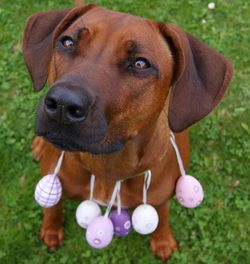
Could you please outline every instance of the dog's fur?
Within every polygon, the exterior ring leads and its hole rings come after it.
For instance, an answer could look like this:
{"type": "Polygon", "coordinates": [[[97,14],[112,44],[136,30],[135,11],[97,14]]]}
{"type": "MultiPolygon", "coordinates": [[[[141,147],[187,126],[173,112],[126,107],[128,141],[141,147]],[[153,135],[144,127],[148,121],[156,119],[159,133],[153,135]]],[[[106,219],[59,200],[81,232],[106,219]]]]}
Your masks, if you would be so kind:
{"type": "MultiPolygon", "coordinates": [[[[48,117],[44,108],[44,99],[42,99],[38,109],[37,132],[41,137],[36,137],[32,145],[35,158],[40,161],[42,176],[53,171],[62,149],[67,149],[59,175],[63,188],[63,198],[84,200],[88,198],[90,175],[94,174],[96,178],[94,198],[105,205],[109,200],[116,180],[126,179],[122,185],[121,193],[123,207],[133,208],[140,204],[142,199],[143,172],[149,168],[152,172],[152,181],[148,194],[148,202],[156,207],[159,215],[159,226],[151,236],[151,250],[163,260],[168,259],[173,251],[178,248],[169,226],[169,201],[174,193],[175,185],[180,174],[175,153],[169,141],[170,129],[175,132],[177,143],[186,168],[189,162],[189,142],[186,128],[207,115],[220,101],[231,79],[232,67],[226,59],[190,34],[173,25],[167,25],[131,15],[107,10],[93,5],[87,5],[65,10],[42,12],[32,15],[27,21],[23,41],[23,53],[36,90],[42,89],[48,79],[50,90],[59,86],[68,87],[92,100],[93,104],[85,120],[71,125],[63,124],[48,117]],[[77,48],[72,52],[65,51],[60,45],[60,38],[66,35],[77,39],[77,48]],[[151,67],[141,70],[128,67],[134,59],[144,57],[150,62],[151,67]]],[[[49,249],[56,250],[63,241],[63,227],[62,202],[57,205],[44,211],[44,217],[40,233],[42,238],[49,249]]]]}

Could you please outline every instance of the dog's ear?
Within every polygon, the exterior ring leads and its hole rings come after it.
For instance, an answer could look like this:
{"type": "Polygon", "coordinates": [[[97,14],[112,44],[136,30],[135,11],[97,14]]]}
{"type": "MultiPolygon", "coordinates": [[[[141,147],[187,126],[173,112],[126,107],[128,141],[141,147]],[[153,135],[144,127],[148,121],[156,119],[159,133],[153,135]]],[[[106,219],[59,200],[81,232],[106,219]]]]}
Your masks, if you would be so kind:
{"type": "Polygon", "coordinates": [[[214,109],[221,99],[229,84],[233,70],[231,65],[223,56],[207,46],[192,35],[173,25],[167,25],[159,23],[160,30],[167,42],[173,54],[174,62],[175,66],[174,71],[173,83],[170,98],[169,111],[168,115],[170,128],[175,132],[179,132],[183,130],[201,119],[214,109]]]}
{"type": "Polygon", "coordinates": [[[36,91],[41,90],[44,86],[47,80],[48,74],[48,69],[51,59],[52,52],[53,48],[53,36],[55,31],[59,28],[62,30],[65,29],[67,25],[71,23],[94,6],[95,5],[88,5],[84,6],[83,5],[70,9],[50,11],[36,13],[29,17],[27,21],[23,36],[23,53],[26,64],[32,79],[33,85],[36,91]]]}
{"type": "Polygon", "coordinates": [[[23,53],[26,64],[32,79],[33,84],[34,88],[38,91],[42,89],[46,82],[48,73],[48,68],[50,61],[51,57],[52,45],[52,36],[54,31],[57,26],[70,11],[71,9],[66,10],[41,12],[34,14],[28,18],[24,32],[23,39],[23,53]]]}

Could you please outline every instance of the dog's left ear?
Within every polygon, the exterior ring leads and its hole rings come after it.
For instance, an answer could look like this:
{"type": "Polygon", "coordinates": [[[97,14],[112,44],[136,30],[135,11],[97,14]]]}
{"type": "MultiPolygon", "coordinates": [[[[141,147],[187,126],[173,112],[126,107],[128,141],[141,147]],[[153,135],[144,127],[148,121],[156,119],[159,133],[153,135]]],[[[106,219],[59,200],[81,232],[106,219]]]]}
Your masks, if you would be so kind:
{"type": "Polygon", "coordinates": [[[223,56],[207,46],[192,35],[173,25],[167,25],[160,23],[159,26],[160,31],[166,40],[173,54],[174,62],[175,66],[174,71],[174,78],[170,97],[169,114],[168,116],[170,128],[175,132],[179,132],[183,130],[201,119],[214,109],[221,99],[227,88],[231,79],[233,70],[231,65],[223,56]]]}
{"type": "Polygon", "coordinates": [[[65,10],[59,10],[42,12],[36,13],[29,17],[26,23],[25,30],[23,36],[23,53],[26,64],[32,79],[33,85],[36,91],[38,91],[42,89],[47,79],[48,71],[48,67],[51,59],[52,43],[51,41],[54,30],[63,19],[72,9],[67,9],[65,10]]]}
{"type": "Polygon", "coordinates": [[[52,52],[53,48],[53,42],[54,34],[63,30],[71,23],[77,19],[82,15],[87,12],[91,9],[95,7],[93,4],[86,5],[80,4],[77,7],[69,9],[48,11],[36,13],[29,17],[26,23],[25,30],[23,36],[23,53],[26,64],[32,79],[33,85],[36,91],[41,90],[44,86],[47,80],[48,74],[48,69],[51,59],[52,52]]]}

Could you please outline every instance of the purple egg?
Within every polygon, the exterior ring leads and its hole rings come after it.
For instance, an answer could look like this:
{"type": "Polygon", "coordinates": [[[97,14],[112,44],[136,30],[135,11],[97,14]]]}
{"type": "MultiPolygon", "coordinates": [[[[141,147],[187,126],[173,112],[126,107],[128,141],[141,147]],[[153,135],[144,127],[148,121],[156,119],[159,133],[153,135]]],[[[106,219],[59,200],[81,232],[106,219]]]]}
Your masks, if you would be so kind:
{"type": "Polygon", "coordinates": [[[130,215],[127,210],[123,209],[121,209],[121,213],[119,215],[117,210],[113,210],[110,214],[109,218],[110,218],[113,224],[114,228],[114,234],[117,236],[122,237],[126,236],[131,232],[132,228],[131,218],[130,215]]]}
{"type": "Polygon", "coordinates": [[[88,225],[86,233],[86,238],[89,245],[95,248],[99,248],[100,249],[105,247],[109,245],[112,240],[114,231],[113,225],[110,219],[103,216],[98,216],[88,225]]]}

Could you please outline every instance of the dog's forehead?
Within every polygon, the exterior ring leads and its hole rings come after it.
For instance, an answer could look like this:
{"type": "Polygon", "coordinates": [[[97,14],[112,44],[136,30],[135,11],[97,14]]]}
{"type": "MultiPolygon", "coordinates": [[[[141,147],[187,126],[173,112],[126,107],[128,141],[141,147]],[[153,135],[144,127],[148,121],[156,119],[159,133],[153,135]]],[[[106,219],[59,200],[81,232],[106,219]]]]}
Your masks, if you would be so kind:
{"type": "Polygon", "coordinates": [[[97,7],[84,14],[76,20],[73,24],[69,26],[67,30],[73,31],[78,30],[82,28],[86,28],[92,32],[97,32],[101,34],[108,34],[111,38],[116,36],[123,37],[129,39],[133,39],[142,42],[150,42],[154,40],[153,36],[158,34],[158,30],[156,26],[156,23],[147,19],[133,15],[125,13],[108,10],[100,7],[97,7]]]}
{"type": "Polygon", "coordinates": [[[98,7],[95,7],[79,17],[60,34],[76,37],[79,41],[79,45],[85,55],[88,54],[89,58],[93,56],[100,58],[106,58],[106,61],[111,61],[116,62],[129,56],[144,57],[159,67],[165,69],[169,60],[172,60],[171,56],[171,52],[166,42],[161,33],[157,22],[141,17],[125,13],[113,11],[98,7]]]}

